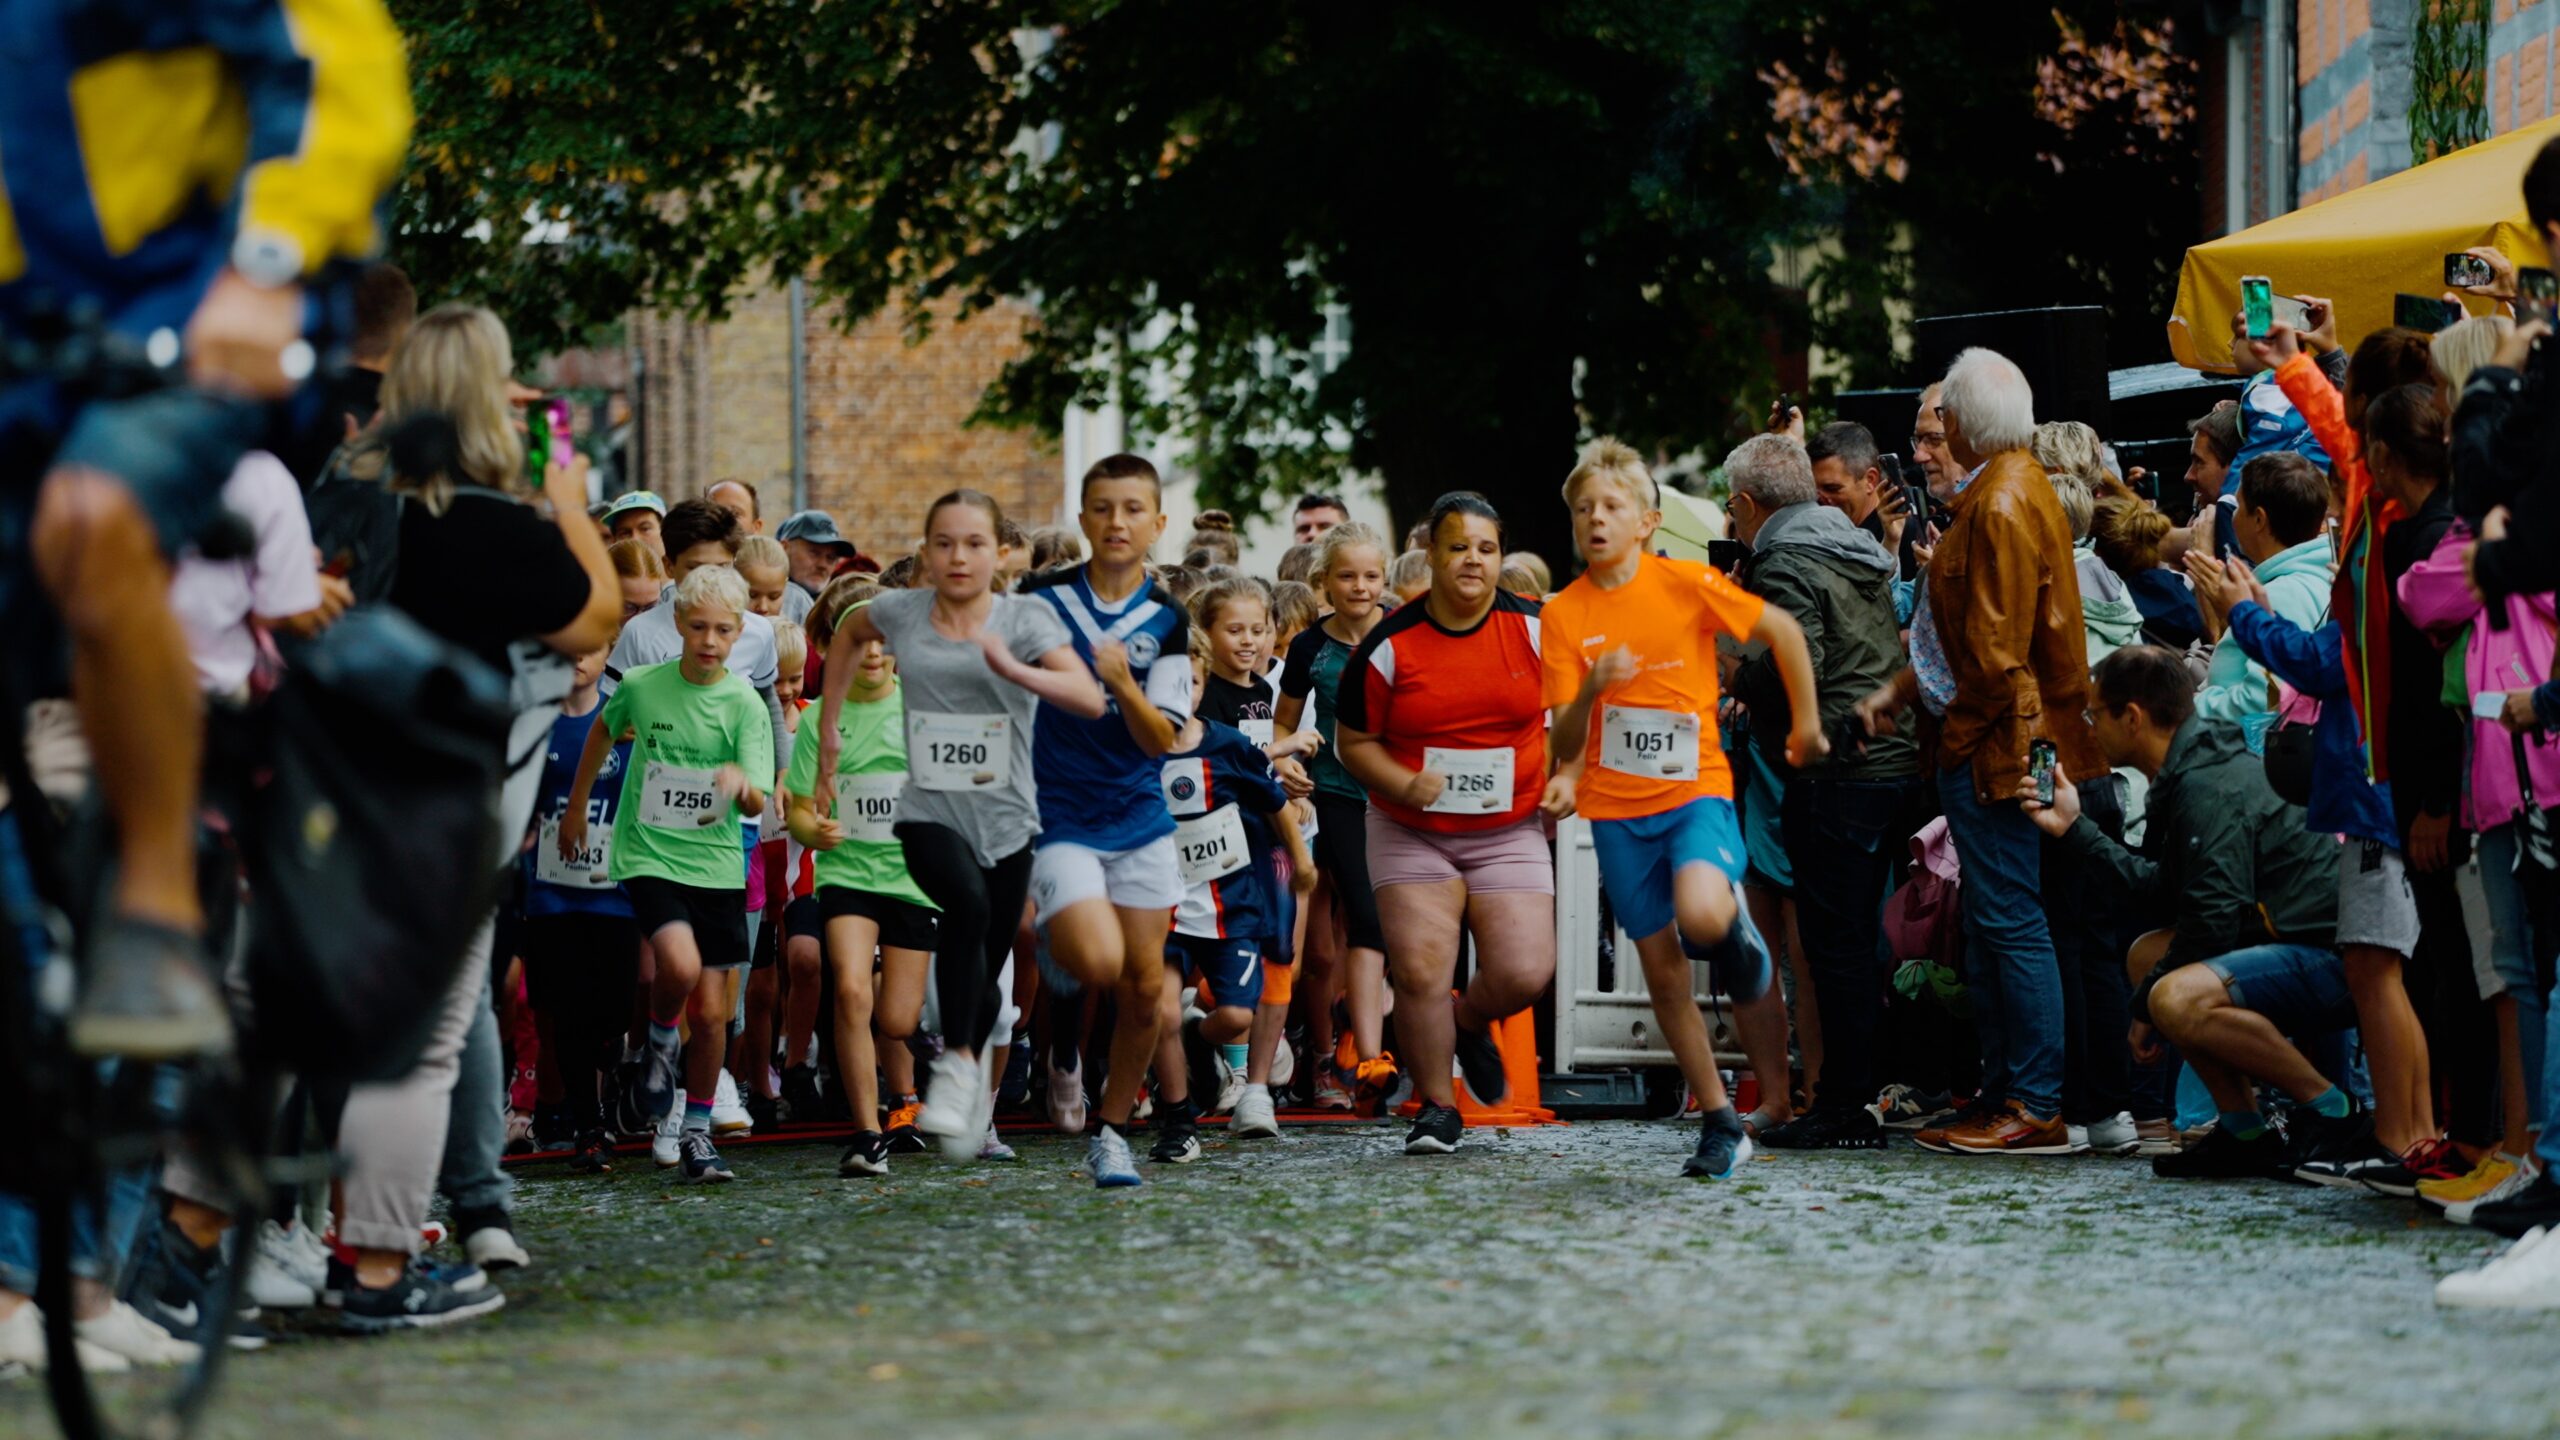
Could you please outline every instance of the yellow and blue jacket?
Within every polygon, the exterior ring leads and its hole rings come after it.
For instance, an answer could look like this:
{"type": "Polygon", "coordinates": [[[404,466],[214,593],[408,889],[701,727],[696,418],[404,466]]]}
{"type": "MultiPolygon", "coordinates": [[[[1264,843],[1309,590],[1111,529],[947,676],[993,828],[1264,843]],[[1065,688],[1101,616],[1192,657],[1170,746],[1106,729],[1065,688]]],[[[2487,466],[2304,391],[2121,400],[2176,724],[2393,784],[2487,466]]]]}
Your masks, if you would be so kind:
{"type": "Polygon", "coordinates": [[[381,245],[381,204],[402,163],[412,119],[404,48],[381,0],[0,0],[0,328],[39,293],[100,303],[110,328],[134,336],[183,325],[243,230],[271,233],[298,244],[309,276],[333,261],[369,258],[381,245]]]}

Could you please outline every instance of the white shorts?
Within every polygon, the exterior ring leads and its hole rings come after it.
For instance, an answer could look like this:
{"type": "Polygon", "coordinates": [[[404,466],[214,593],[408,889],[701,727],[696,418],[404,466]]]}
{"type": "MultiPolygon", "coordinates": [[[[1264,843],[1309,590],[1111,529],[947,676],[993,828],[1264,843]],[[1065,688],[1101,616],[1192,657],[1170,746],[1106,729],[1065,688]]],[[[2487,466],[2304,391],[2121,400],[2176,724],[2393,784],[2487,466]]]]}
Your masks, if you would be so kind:
{"type": "Polygon", "coordinates": [[[1184,896],[1174,837],[1169,834],[1124,851],[1103,851],[1066,841],[1043,845],[1034,851],[1031,881],[1037,924],[1045,926],[1059,911],[1086,900],[1103,899],[1120,908],[1173,910],[1184,896]]]}

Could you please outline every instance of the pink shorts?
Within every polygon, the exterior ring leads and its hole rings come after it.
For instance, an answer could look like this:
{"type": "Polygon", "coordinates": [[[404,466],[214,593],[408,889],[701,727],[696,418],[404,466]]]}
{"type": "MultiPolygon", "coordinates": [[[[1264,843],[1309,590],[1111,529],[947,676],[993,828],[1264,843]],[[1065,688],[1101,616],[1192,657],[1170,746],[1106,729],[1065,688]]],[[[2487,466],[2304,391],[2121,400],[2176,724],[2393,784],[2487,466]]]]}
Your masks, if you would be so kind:
{"type": "Polygon", "coordinates": [[[1366,815],[1369,875],[1374,890],[1394,885],[1462,880],[1470,893],[1554,893],[1553,857],[1540,815],[1534,812],[1515,823],[1495,829],[1460,833],[1429,832],[1408,827],[1371,808],[1366,815]]]}

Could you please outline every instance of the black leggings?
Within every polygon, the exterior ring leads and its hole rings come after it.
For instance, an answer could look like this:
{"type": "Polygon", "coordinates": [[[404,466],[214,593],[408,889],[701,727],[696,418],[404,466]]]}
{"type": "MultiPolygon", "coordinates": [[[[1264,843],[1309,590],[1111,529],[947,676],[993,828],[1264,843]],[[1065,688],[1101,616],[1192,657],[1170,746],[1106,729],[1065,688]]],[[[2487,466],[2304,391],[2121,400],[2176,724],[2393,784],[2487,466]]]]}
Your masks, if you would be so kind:
{"type": "Polygon", "coordinates": [[[894,826],[911,878],[940,911],[935,972],[936,995],[946,1043],[976,1052],[992,1033],[1002,1000],[994,983],[1010,955],[1030,883],[1033,851],[1028,845],[988,867],[981,867],[968,840],[947,826],[925,821],[903,821],[894,826]]]}
{"type": "Polygon", "coordinates": [[[1318,791],[1311,796],[1320,822],[1312,856],[1321,872],[1330,877],[1343,917],[1348,947],[1385,951],[1385,945],[1367,859],[1365,819],[1367,802],[1318,791]]]}
{"type": "Polygon", "coordinates": [[[637,922],[630,917],[575,912],[525,917],[519,935],[529,997],[536,1009],[550,1020],[557,1064],[573,1129],[582,1133],[604,1129],[600,1086],[609,1082],[621,1055],[621,1037],[628,1025],[639,971],[640,937],[637,922]]]}

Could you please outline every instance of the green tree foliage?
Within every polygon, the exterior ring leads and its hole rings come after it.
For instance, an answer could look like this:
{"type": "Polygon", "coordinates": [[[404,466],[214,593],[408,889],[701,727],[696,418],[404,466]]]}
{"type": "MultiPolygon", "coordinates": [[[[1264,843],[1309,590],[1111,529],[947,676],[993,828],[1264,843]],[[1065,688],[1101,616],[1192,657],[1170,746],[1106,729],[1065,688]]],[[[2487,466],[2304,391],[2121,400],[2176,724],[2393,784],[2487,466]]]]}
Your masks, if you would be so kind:
{"type": "MultiPolygon", "coordinates": [[[[420,120],[396,245],[427,293],[481,295],[503,310],[527,351],[560,344],[640,306],[719,314],[728,296],[800,273],[854,318],[892,309],[913,329],[1014,296],[1035,304],[1026,350],[985,394],[982,421],[1054,426],[1069,401],[1121,400],[1140,431],[1189,439],[1209,495],[1246,510],[1352,465],[1382,473],[1400,515],[1447,488],[1481,488],[1512,514],[1546,520],[1578,435],[1606,429],[1666,454],[1725,444],[1766,399],[1776,295],[1767,277],[1776,247],[1829,227],[1847,243],[1818,277],[1814,323],[1873,383],[1891,361],[1882,300],[1937,286],[1962,305],[2118,295],[2131,247],[2153,238],[2135,200],[2066,169],[2084,212],[2056,213],[2036,66],[2060,45],[2045,13],[1986,43],[1973,6],[1904,0],[1554,0],[1534,5],[1313,0],[670,0],[611,6],[555,0],[393,0],[412,45],[420,120]],[[1891,143],[1824,151],[1827,115],[1874,121],[1882,106],[1902,117],[1891,143]],[[1353,343],[1337,368],[1317,363],[1328,307],[1348,311],[1353,343]],[[1772,107],[1778,63],[1814,98],[1791,122],[1772,107]],[[545,221],[567,226],[557,243],[520,244],[545,221]]],[[[1514,537],[1562,561],[1560,525],[1514,537]]]]}

